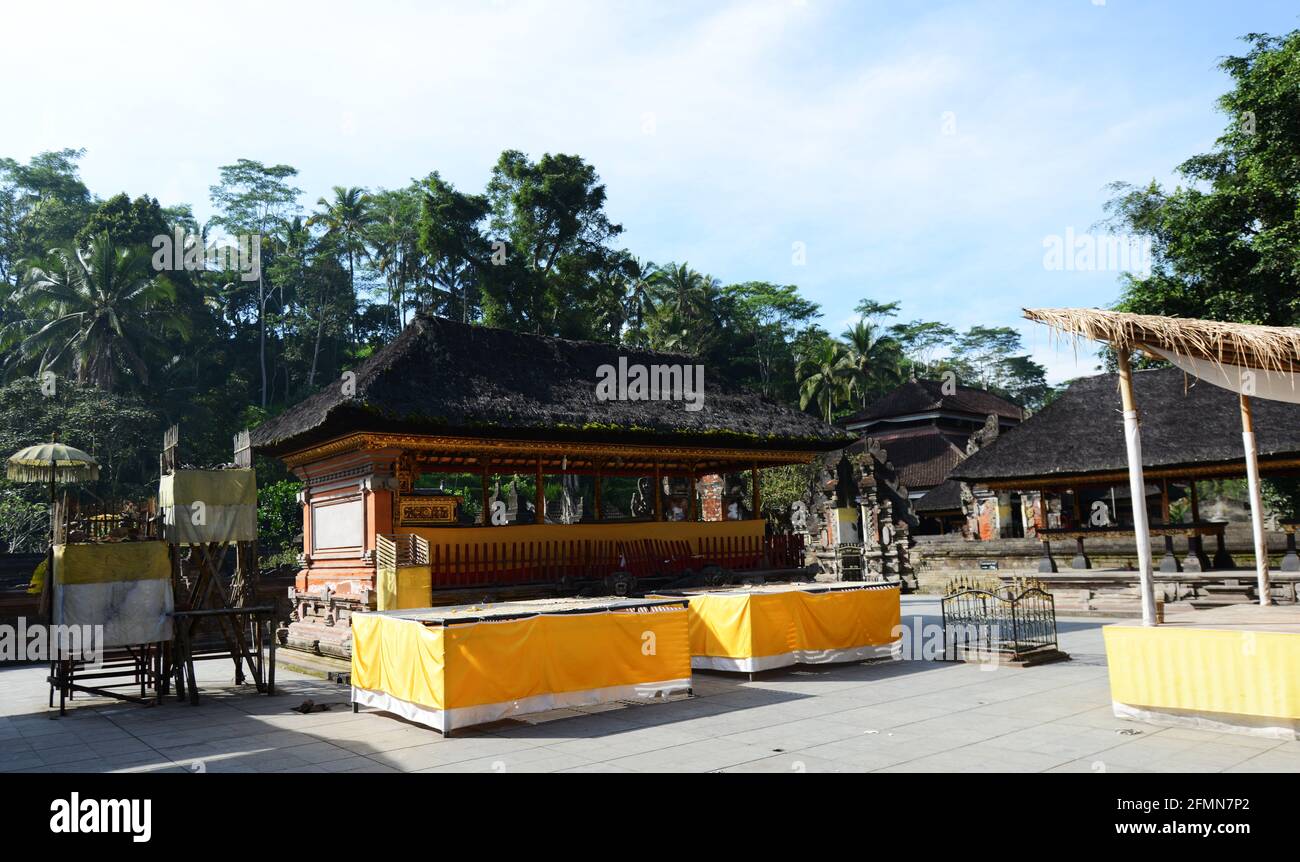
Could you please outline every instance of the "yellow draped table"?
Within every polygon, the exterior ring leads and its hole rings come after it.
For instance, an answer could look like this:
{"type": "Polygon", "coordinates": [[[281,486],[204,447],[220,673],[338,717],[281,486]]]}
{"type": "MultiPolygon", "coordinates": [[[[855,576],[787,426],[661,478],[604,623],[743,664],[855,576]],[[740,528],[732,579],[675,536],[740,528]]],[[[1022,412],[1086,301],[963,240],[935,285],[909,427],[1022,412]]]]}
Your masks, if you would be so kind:
{"type": "Polygon", "coordinates": [[[636,698],[648,699],[691,690],[691,667],[686,600],[679,599],[561,599],[365,613],[352,615],[352,703],[380,709],[444,732],[522,714],[636,698]]]}
{"type": "Polygon", "coordinates": [[[900,641],[900,590],[898,584],[778,584],[727,590],[695,590],[682,593],[688,600],[692,668],[750,673],[793,665],[848,662],[892,657],[898,653],[900,641]]]}
{"type": "Polygon", "coordinates": [[[1281,605],[1270,606],[1240,605],[1168,616],[1165,625],[1146,627],[1139,624],[1113,624],[1103,628],[1113,707],[1116,716],[1160,724],[1177,725],[1290,739],[1300,738],[1300,607],[1281,605]]]}

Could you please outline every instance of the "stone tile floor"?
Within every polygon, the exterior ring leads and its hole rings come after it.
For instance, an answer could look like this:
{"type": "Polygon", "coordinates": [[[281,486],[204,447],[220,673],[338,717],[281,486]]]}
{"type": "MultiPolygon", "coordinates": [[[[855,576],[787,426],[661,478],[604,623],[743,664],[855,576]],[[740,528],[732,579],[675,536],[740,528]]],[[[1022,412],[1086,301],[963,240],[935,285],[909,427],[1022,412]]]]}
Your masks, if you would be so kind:
{"type": "MultiPolygon", "coordinates": [[[[934,772],[1023,771],[1229,771],[1300,772],[1300,742],[1160,727],[1118,720],[1111,713],[1100,620],[1062,620],[1061,644],[1074,661],[1025,669],[916,661],[787,669],[761,675],[754,681],[718,674],[696,674],[695,697],[642,705],[618,704],[548,713],[462,731],[447,740],[434,731],[373,711],[351,714],[347,688],[302,675],[280,672],[277,697],[267,698],[229,684],[229,664],[211,661],[200,663],[205,699],[198,708],[172,701],[149,708],[102,699],[76,699],[65,718],[51,720],[42,666],[0,668],[0,771],[150,772],[643,771],[829,772],[834,771],[934,772]],[[304,715],[291,709],[308,697],[332,709],[304,715]]],[[[904,623],[936,623],[937,602],[925,597],[903,597],[904,623]]]]}

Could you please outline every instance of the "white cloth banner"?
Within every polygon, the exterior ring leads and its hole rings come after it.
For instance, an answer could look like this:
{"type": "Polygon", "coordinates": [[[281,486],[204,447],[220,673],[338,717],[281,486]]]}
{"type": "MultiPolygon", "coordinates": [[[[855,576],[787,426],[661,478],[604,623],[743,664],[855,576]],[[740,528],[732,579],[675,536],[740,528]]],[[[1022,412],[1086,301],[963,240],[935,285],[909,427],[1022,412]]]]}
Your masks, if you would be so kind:
{"type": "Polygon", "coordinates": [[[103,635],[97,646],[109,648],[168,641],[173,638],[172,613],[175,607],[171,580],[147,579],[92,583],[56,584],[54,590],[53,621],[56,625],[75,626],[103,626],[103,635]]]}
{"type": "Polygon", "coordinates": [[[1300,374],[1282,371],[1240,367],[1176,353],[1166,349],[1158,349],[1143,345],[1143,350],[1165,359],[1186,372],[1209,383],[1248,396],[1300,404],[1300,374]]]}

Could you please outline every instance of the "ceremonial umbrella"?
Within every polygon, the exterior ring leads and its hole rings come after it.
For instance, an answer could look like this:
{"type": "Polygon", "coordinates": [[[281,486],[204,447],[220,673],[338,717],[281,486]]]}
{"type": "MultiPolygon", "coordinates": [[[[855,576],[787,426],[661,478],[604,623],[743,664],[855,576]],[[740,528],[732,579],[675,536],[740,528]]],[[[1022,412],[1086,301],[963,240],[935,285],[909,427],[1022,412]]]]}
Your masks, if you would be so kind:
{"type": "Polygon", "coordinates": [[[56,484],[97,480],[100,466],[92,456],[79,449],[59,443],[57,432],[51,442],[27,447],[9,457],[7,464],[6,479],[22,483],[48,483],[50,491],[51,519],[50,524],[50,548],[48,553],[46,574],[47,582],[53,570],[53,545],[55,532],[54,505],[56,484]]]}

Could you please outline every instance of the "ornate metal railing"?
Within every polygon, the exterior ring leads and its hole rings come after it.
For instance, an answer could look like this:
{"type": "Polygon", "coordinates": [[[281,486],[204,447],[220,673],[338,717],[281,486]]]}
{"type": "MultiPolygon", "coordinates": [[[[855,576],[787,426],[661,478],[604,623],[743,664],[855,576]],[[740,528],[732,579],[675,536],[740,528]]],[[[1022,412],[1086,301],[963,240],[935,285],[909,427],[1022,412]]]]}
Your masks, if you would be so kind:
{"type": "Polygon", "coordinates": [[[945,643],[945,659],[956,660],[963,654],[985,655],[1002,658],[1021,658],[1036,651],[1059,648],[1053,596],[1037,581],[1022,581],[996,586],[958,579],[950,582],[941,603],[945,643]]]}

